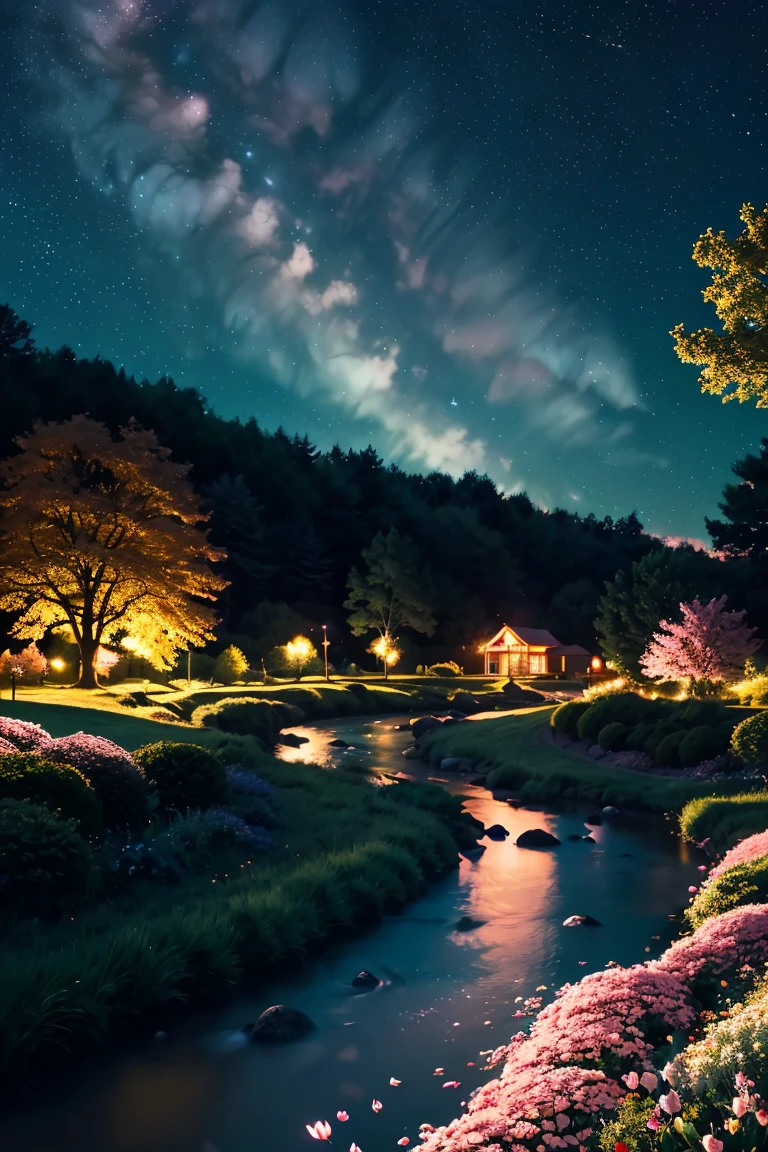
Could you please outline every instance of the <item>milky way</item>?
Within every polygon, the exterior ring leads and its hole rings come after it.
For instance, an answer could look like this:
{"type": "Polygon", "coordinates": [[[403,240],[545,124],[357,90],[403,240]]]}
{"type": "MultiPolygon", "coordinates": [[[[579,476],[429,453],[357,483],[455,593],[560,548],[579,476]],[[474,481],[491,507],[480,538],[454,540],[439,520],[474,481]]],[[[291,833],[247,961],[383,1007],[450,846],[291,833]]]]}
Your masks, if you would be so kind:
{"type": "MultiPolygon", "coordinates": [[[[536,135],[543,95],[534,85],[524,101],[510,103],[498,78],[517,66],[488,42],[488,22],[459,2],[442,6],[443,20],[470,31],[463,63],[454,38],[444,64],[483,88],[482,131],[466,132],[467,101],[448,102],[440,77],[438,40],[425,49],[425,34],[380,47],[378,24],[399,11],[411,31],[420,20],[437,35],[432,5],[352,5],[276,0],[54,0],[28,8],[15,29],[23,63],[28,128],[66,147],[75,176],[133,236],[142,288],[161,303],[165,367],[231,413],[254,414],[273,428],[281,417],[325,446],[374,444],[383,455],[413,469],[486,472],[508,491],[524,488],[541,503],[621,513],[649,503],[653,529],[702,533],[684,504],[665,510],[658,497],[648,500],[648,476],[661,493],[678,464],[667,424],[659,425],[659,400],[641,357],[612,314],[612,301],[584,298],[575,269],[589,223],[573,213],[573,267],[558,270],[553,242],[532,203],[541,178],[523,165],[489,158],[514,119],[520,140],[536,135]],[[214,349],[230,366],[211,388],[203,349],[214,349]],[[500,83],[497,108],[487,91],[500,83]]],[[[602,52],[597,71],[614,68],[615,42],[631,53],[631,39],[610,28],[603,38],[572,33],[579,53],[602,52]]],[[[110,260],[108,239],[83,220],[82,242],[97,266],[110,260]]],[[[666,370],[712,418],[720,415],[701,398],[665,343],[666,370]]],[[[699,226],[692,222],[677,263],[686,261],[699,226]]],[[[568,25],[552,20],[553,31],[571,52],[568,25]]],[[[151,374],[158,357],[150,355],[128,367],[151,374]]],[[[77,351],[119,356],[125,347],[83,347],[77,351]]],[[[547,193],[556,205],[563,162],[547,193]]],[[[723,455],[714,492],[725,479],[730,456],[723,455]]],[[[666,326],[681,318],[676,300],[666,326]]]]}

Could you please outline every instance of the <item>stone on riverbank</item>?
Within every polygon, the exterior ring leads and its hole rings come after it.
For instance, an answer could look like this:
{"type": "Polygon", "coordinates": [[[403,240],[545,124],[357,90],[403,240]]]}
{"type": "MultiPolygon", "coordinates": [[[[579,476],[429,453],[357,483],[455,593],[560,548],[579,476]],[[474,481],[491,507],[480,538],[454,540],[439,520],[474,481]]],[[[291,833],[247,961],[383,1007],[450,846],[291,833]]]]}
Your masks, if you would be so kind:
{"type": "Polygon", "coordinates": [[[309,742],[309,738],[293,733],[285,732],[279,734],[278,742],[280,746],[297,748],[309,742]]]}
{"type": "Polygon", "coordinates": [[[371,989],[379,986],[380,982],[378,978],[368,970],[362,970],[356,975],[352,981],[352,986],[359,989],[371,989]]]}
{"type": "Polygon", "coordinates": [[[589,927],[593,927],[602,926],[600,922],[594,918],[588,915],[583,915],[578,914],[568,917],[563,923],[563,927],[574,927],[578,926],[589,927]]]}
{"type": "Polygon", "coordinates": [[[516,838],[515,845],[522,848],[546,848],[560,846],[561,841],[550,833],[540,828],[528,829],[516,838]]]}
{"type": "Polygon", "coordinates": [[[442,726],[443,721],[434,716],[426,716],[412,720],[410,724],[411,732],[414,738],[418,740],[428,732],[436,729],[442,726]]]}
{"type": "Polygon", "coordinates": [[[486,922],[479,920],[477,920],[465,915],[458,920],[455,926],[456,931],[462,932],[466,932],[474,930],[482,926],[486,922]]]}
{"type": "Polygon", "coordinates": [[[282,1043],[297,1040],[316,1028],[314,1022],[303,1012],[285,1005],[276,1005],[265,1010],[254,1024],[246,1026],[245,1031],[249,1033],[252,1041],[257,1042],[282,1043]]]}
{"type": "Polygon", "coordinates": [[[510,834],[508,830],[501,825],[497,823],[485,829],[485,836],[494,841],[503,841],[510,834]]]}
{"type": "Polygon", "coordinates": [[[460,849],[459,855],[472,862],[474,862],[479,859],[482,854],[486,851],[486,846],[482,845],[478,845],[474,847],[460,849]]]}
{"type": "Polygon", "coordinates": [[[329,741],[329,747],[336,748],[346,748],[350,746],[342,738],[337,738],[329,741]]]}

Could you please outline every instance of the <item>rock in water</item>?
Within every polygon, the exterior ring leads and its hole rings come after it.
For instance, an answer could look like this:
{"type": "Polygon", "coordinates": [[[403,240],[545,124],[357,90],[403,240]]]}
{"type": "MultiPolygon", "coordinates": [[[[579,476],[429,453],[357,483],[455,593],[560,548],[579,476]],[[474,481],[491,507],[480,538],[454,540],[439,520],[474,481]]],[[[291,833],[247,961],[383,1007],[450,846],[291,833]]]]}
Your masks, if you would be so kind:
{"type": "Polygon", "coordinates": [[[418,740],[428,732],[441,727],[443,722],[435,716],[426,716],[411,721],[411,731],[415,740],[418,740]]]}
{"type": "Polygon", "coordinates": [[[481,927],[485,922],[477,920],[465,915],[458,920],[455,926],[456,930],[460,932],[467,932],[481,927]]]}
{"type": "Polygon", "coordinates": [[[286,747],[299,747],[304,744],[309,742],[308,738],[294,733],[286,732],[281,732],[278,741],[279,744],[286,747]]]}
{"type": "Polygon", "coordinates": [[[594,918],[588,915],[581,915],[577,914],[569,917],[563,922],[563,927],[573,927],[578,926],[591,927],[602,926],[600,922],[594,918]]]}
{"type": "Polygon", "coordinates": [[[501,825],[497,823],[485,829],[485,834],[491,841],[503,841],[510,834],[508,830],[501,825]]]}
{"type": "Polygon", "coordinates": [[[606,816],[612,817],[620,815],[619,809],[611,805],[602,808],[602,814],[606,816]]]}
{"type": "Polygon", "coordinates": [[[594,837],[588,834],[580,838],[585,842],[592,843],[596,843],[594,837]]]}
{"type": "Polygon", "coordinates": [[[340,738],[336,738],[328,742],[330,747],[341,748],[345,748],[349,747],[346,741],[340,738]]]}
{"type": "Polygon", "coordinates": [[[256,1042],[287,1042],[299,1039],[315,1028],[314,1022],[306,1015],[300,1011],[285,1005],[275,1005],[264,1011],[250,1030],[250,1038],[256,1042]]]}
{"type": "Polygon", "coordinates": [[[600,826],[603,822],[601,813],[595,813],[588,816],[587,817],[584,822],[587,825],[596,826],[600,826]]]}
{"type": "Polygon", "coordinates": [[[475,847],[462,849],[459,851],[459,855],[473,862],[477,860],[486,850],[486,846],[482,845],[478,845],[475,847]]]}
{"type": "Polygon", "coordinates": [[[561,841],[550,833],[540,828],[535,828],[523,832],[515,841],[516,846],[524,848],[554,847],[560,845],[561,841]]]}
{"type": "Polygon", "coordinates": [[[352,986],[361,989],[371,989],[379,986],[380,982],[376,976],[367,970],[362,970],[356,975],[352,981],[352,986]]]}
{"type": "Polygon", "coordinates": [[[584,839],[584,837],[578,834],[572,833],[567,835],[567,840],[575,842],[580,841],[584,839]]]}

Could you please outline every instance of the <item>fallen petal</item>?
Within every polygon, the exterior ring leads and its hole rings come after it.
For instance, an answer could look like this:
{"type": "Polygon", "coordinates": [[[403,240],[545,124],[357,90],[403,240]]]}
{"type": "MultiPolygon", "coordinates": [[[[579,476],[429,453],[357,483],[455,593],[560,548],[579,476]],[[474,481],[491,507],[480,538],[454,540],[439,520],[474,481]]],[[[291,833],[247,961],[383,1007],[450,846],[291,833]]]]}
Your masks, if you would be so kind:
{"type": "Polygon", "coordinates": [[[345,1111],[341,1110],[336,1113],[337,1119],[341,1122],[345,1122],[349,1120],[349,1114],[345,1111]]]}
{"type": "Polygon", "coordinates": [[[404,1147],[410,1143],[410,1139],[408,1137],[404,1137],[397,1141],[397,1145],[404,1147]]]}
{"type": "Polygon", "coordinates": [[[377,1113],[381,1111],[383,1107],[383,1105],[379,1100],[375,1099],[372,1102],[372,1110],[377,1113]]]}
{"type": "Polygon", "coordinates": [[[433,1075],[440,1075],[444,1074],[444,1068],[440,1067],[435,1069],[433,1075]]]}
{"type": "Polygon", "coordinates": [[[459,1088],[460,1082],[453,1080],[452,1081],[448,1081],[443,1084],[442,1088],[459,1088]]]}
{"type": "Polygon", "coordinates": [[[391,1087],[392,1086],[400,1086],[401,1082],[401,1081],[393,1077],[391,1077],[389,1082],[391,1087]]]}

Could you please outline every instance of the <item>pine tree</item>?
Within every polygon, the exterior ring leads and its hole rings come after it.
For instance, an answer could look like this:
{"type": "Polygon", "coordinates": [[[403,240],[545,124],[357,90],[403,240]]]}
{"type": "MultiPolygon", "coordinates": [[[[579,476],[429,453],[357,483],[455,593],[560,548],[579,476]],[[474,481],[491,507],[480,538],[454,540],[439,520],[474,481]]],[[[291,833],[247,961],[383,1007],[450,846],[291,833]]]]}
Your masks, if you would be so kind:
{"type": "Polygon", "coordinates": [[[230,582],[229,600],[237,614],[261,600],[269,580],[276,570],[275,565],[270,562],[268,534],[263,521],[262,508],[241,476],[222,475],[206,492],[207,502],[211,509],[211,537],[213,542],[225,547],[227,555],[224,571],[230,582]]]}

